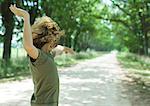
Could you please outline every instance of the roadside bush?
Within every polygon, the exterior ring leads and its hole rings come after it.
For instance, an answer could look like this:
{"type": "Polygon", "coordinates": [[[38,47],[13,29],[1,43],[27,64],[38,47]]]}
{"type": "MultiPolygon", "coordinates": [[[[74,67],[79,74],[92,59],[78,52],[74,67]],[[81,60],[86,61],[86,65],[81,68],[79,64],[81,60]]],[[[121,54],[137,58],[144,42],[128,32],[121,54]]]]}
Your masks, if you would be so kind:
{"type": "Polygon", "coordinates": [[[124,66],[128,68],[134,68],[138,70],[150,70],[150,58],[145,56],[137,55],[138,54],[128,53],[123,52],[118,54],[118,58],[123,65],[124,66]]]}
{"type": "MultiPolygon", "coordinates": [[[[30,71],[28,63],[28,59],[25,57],[21,57],[17,58],[12,58],[8,64],[7,62],[7,65],[2,62],[2,60],[0,60],[0,78],[12,77],[25,75],[29,75],[30,71]]],[[[93,51],[88,51],[86,52],[82,52],[74,54],[76,55],[67,54],[63,54],[59,56],[55,57],[55,62],[58,67],[67,67],[77,63],[79,61],[81,61],[87,59],[93,58],[102,54],[104,53],[99,52],[101,53],[93,51]]]]}
{"type": "Polygon", "coordinates": [[[28,67],[28,63],[27,58],[23,57],[22,58],[14,59],[15,58],[11,59],[6,65],[1,59],[0,62],[1,60],[0,65],[1,68],[0,73],[0,78],[9,77],[11,77],[25,74],[29,74],[30,72],[28,67]]]}

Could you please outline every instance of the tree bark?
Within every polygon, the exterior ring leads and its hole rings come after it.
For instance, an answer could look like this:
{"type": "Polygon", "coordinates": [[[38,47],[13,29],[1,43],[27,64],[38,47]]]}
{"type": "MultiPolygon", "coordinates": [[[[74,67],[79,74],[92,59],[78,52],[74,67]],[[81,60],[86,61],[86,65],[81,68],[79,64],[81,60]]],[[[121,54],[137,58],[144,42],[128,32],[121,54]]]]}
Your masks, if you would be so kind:
{"type": "Polygon", "coordinates": [[[143,37],[143,43],[144,55],[148,55],[148,47],[149,49],[148,44],[149,46],[148,41],[148,36],[147,31],[148,33],[147,27],[149,27],[149,26],[146,21],[146,19],[149,17],[145,15],[142,15],[142,13],[140,11],[139,14],[141,25],[141,30],[143,37]]]}
{"type": "Polygon", "coordinates": [[[148,55],[148,47],[149,49],[148,44],[149,46],[148,41],[149,41],[148,38],[147,33],[144,33],[144,40],[145,38],[144,42],[145,40],[144,45],[145,48],[144,49],[145,55],[148,55]]]}
{"type": "Polygon", "coordinates": [[[72,42],[71,44],[71,39],[70,35],[72,34],[68,34],[65,38],[65,46],[69,47],[70,49],[72,45],[71,46],[72,42]]]}
{"type": "Polygon", "coordinates": [[[9,9],[9,7],[12,1],[10,0],[5,0],[1,3],[1,7],[2,21],[5,28],[4,39],[3,55],[3,58],[6,62],[7,63],[10,58],[11,52],[11,43],[12,37],[14,26],[13,15],[9,9]]]}
{"type": "Polygon", "coordinates": [[[78,44],[79,38],[80,30],[79,27],[76,33],[74,38],[73,49],[76,51],[78,51],[78,44]]]}

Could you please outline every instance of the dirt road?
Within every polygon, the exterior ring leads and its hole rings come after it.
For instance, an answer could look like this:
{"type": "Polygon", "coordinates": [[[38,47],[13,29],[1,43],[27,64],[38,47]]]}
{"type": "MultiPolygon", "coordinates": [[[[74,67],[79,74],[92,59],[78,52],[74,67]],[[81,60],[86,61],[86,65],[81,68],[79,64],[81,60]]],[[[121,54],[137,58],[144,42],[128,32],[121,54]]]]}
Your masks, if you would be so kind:
{"type": "MultiPolygon", "coordinates": [[[[94,59],[88,60],[85,61],[71,67],[66,68],[62,69],[59,71],[60,81],[60,105],[58,106],[150,106],[150,105],[146,104],[140,105],[134,105],[134,103],[132,99],[128,96],[128,93],[126,93],[127,89],[125,88],[121,79],[124,77],[124,74],[120,67],[120,66],[116,58],[116,54],[114,53],[110,53],[94,59]]],[[[0,106],[30,106],[30,98],[33,91],[33,88],[32,81],[29,77],[29,79],[25,79],[20,81],[16,81],[3,83],[0,83],[0,106]]]]}

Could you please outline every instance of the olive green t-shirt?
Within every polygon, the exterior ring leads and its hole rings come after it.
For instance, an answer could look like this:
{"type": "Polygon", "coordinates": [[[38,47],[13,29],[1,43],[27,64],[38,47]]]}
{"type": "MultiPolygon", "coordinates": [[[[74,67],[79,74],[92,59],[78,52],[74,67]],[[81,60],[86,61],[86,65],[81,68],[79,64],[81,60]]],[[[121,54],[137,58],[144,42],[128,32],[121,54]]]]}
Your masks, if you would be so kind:
{"type": "Polygon", "coordinates": [[[31,99],[31,106],[58,106],[59,96],[59,79],[57,70],[56,66],[54,62],[54,59],[52,55],[44,52],[42,50],[38,49],[39,53],[38,57],[33,63],[30,58],[29,61],[29,63],[31,68],[31,72],[34,85],[34,92],[31,99]]]}

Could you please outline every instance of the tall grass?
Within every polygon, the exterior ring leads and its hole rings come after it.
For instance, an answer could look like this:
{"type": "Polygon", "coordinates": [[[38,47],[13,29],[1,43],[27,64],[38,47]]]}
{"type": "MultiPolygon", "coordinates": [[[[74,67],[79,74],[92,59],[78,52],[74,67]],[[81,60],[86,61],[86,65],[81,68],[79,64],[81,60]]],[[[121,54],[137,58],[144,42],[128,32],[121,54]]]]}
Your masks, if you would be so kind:
{"type": "Polygon", "coordinates": [[[118,56],[117,56],[121,64],[122,64],[124,68],[129,69],[129,71],[133,71],[135,73],[142,74],[140,75],[150,76],[150,58],[146,56],[141,56],[136,54],[130,53],[119,53],[118,56]]]}
{"type": "Polygon", "coordinates": [[[70,66],[77,63],[78,61],[82,61],[86,59],[90,59],[101,55],[105,53],[103,52],[89,51],[85,52],[80,52],[73,55],[69,54],[71,55],[67,54],[63,54],[59,56],[58,55],[55,59],[55,61],[57,65],[58,66],[62,67],[63,65],[63,67],[70,66]]]}
{"type": "MultiPolygon", "coordinates": [[[[25,57],[26,56],[26,52],[25,52],[24,48],[11,48],[11,58],[16,58],[25,57]]],[[[0,58],[2,58],[3,52],[3,48],[0,48],[0,58]]]]}
{"type": "Polygon", "coordinates": [[[26,56],[26,53],[24,49],[22,48],[11,48],[11,57],[10,61],[6,64],[4,64],[4,61],[2,59],[3,50],[4,49],[0,48],[0,78],[9,77],[11,77],[19,75],[24,75],[29,73],[28,64],[26,56]]]}
{"type": "Polygon", "coordinates": [[[8,65],[4,64],[3,65],[3,61],[1,58],[0,63],[0,78],[9,77],[17,76],[20,75],[24,75],[29,74],[29,70],[28,66],[29,68],[27,58],[23,57],[22,58],[18,58],[14,59],[14,58],[10,60],[7,64],[8,65]]]}
{"type": "MultiPolygon", "coordinates": [[[[12,57],[9,63],[7,63],[7,66],[4,66],[2,59],[0,59],[0,78],[10,77],[14,77],[22,75],[29,75],[30,72],[29,69],[28,61],[26,57],[26,52],[22,49],[17,53],[19,54],[16,54],[17,50],[15,49],[11,49],[13,50],[12,53],[12,57]]],[[[55,62],[58,67],[67,67],[77,63],[79,61],[84,61],[82,60],[93,58],[101,55],[105,53],[92,51],[88,51],[86,52],[82,52],[74,54],[76,55],[63,54],[59,56],[58,55],[55,59],[55,62]]]]}

